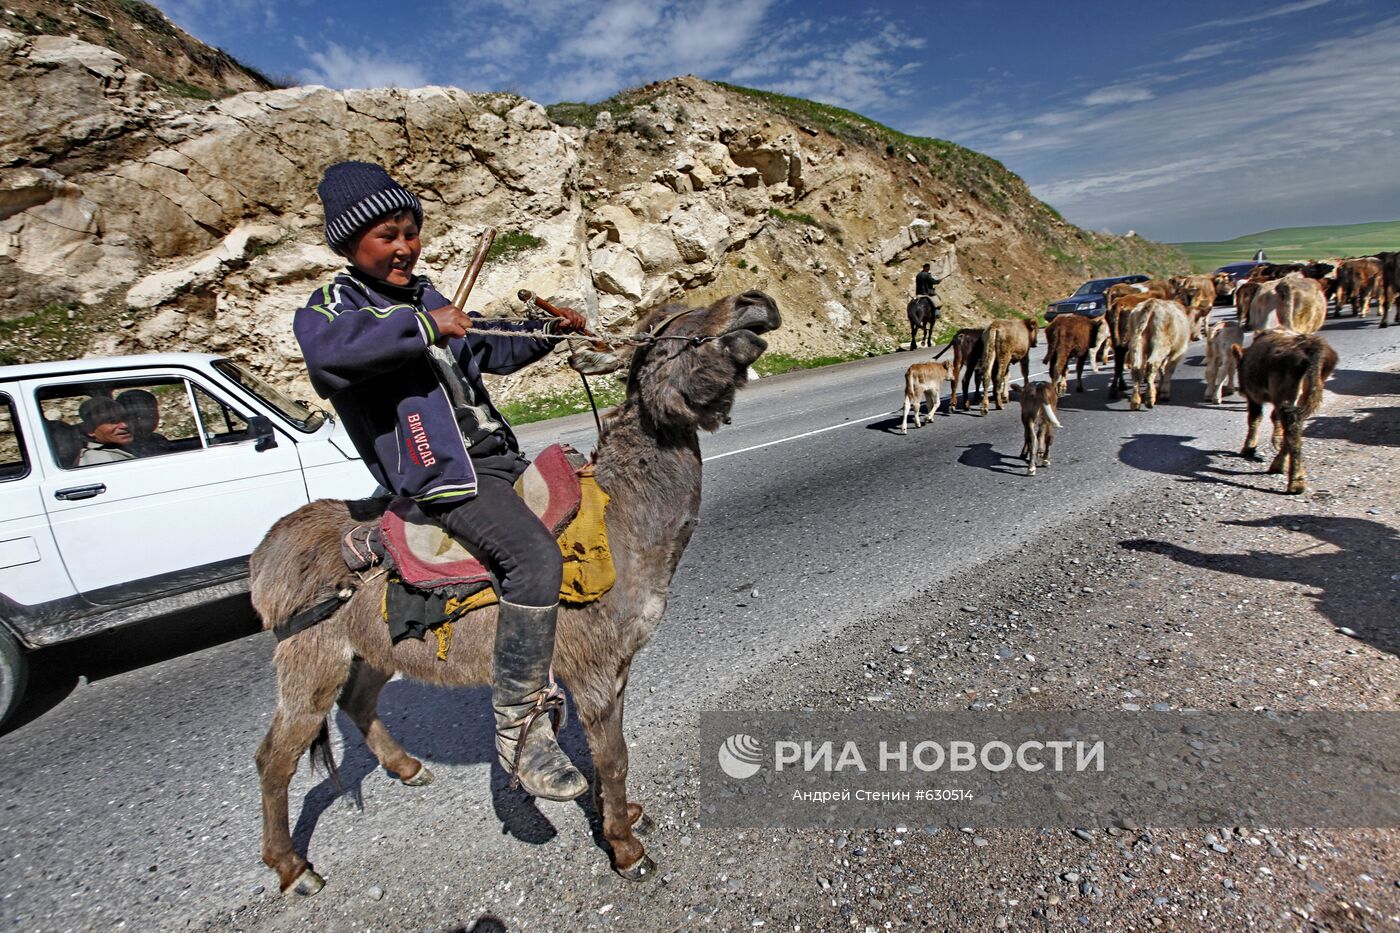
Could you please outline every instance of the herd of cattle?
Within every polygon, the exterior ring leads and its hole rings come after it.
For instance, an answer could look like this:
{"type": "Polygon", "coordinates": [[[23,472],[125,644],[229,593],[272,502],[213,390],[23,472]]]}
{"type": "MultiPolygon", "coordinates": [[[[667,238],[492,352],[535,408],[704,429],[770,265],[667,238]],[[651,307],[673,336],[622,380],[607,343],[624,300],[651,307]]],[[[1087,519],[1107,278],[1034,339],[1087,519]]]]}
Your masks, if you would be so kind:
{"type": "Polygon", "coordinates": [[[1128,391],[1124,370],[1131,371],[1132,411],[1170,399],[1172,376],[1192,340],[1205,338],[1206,398],[1215,403],[1238,389],[1247,402],[1247,432],[1241,455],[1254,459],[1264,404],[1271,404],[1275,455],[1268,472],[1288,474],[1287,493],[1302,493],[1306,484],[1301,447],[1301,428],[1322,401],[1322,385],[1338,364],[1336,353],[1318,333],[1333,301],[1337,317],[1347,305],[1362,318],[1378,300],[1380,327],[1387,327],[1389,314],[1400,324],[1400,251],[1375,256],[1293,264],[1261,264],[1238,284],[1229,274],[1179,276],[1135,284],[1116,284],[1107,291],[1107,311],[1096,319],[1068,313],[1056,317],[1045,330],[1050,383],[1029,384],[1030,350],[1037,345],[1039,327],[1036,319],[1001,319],[983,328],[961,328],[931,362],[913,364],[906,371],[904,417],[899,433],[907,433],[910,413],[921,427],[920,403],[927,398],[930,419],[936,410],[943,380],[952,382],[949,409],[968,410],[973,379],[980,394],[980,410],[985,415],[991,401],[1000,411],[1009,398],[1008,368],[1019,362],[1022,379],[1021,403],[1025,442],[1022,453],[1033,476],[1037,463],[1048,466],[1059,395],[1068,391],[1069,364],[1075,364],[1076,391],[1083,392],[1082,371],[1087,362],[1095,372],[1112,352],[1113,372],[1108,398],[1116,400],[1128,391]],[[1213,307],[1233,301],[1236,318],[1207,325],[1213,307]],[[1254,340],[1245,348],[1245,330],[1254,330],[1254,340]],[[937,362],[950,349],[950,363],[937,362]]]}

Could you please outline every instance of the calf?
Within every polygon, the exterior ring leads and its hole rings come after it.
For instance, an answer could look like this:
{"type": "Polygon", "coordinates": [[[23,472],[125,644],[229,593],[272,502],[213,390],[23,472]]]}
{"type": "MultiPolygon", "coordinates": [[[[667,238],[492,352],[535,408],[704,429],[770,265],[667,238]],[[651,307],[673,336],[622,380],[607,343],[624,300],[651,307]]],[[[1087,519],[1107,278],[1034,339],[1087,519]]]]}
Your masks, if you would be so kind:
{"type": "Polygon", "coordinates": [[[1222,390],[1228,379],[1228,391],[1223,394],[1234,394],[1236,378],[1236,361],[1231,351],[1231,346],[1244,341],[1244,330],[1242,325],[1235,321],[1222,321],[1211,325],[1207,333],[1205,351],[1206,365],[1205,378],[1207,399],[1219,405],[1222,401],[1222,390]]]}
{"type": "Polygon", "coordinates": [[[1097,373],[1097,363],[1093,361],[1092,354],[1097,344],[1097,334],[1105,329],[1103,318],[1091,319],[1075,314],[1060,314],[1046,328],[1047,355],[1045,361],[1049,366],[1051,381],[1060,393],[1067,392],[1068,366],[1072,360],[1076,363],[1077,392],[1083,392],[1082,373],[1086,361],[1091,363],[1093,371],[1097,373]]]}
{"type": "Polygon", "coordinates": [[[1198,339],[1214,305],[1216,297],[1216,288],[1210,277],[1205,275],[1184,275],[1169,279],[1174,291],[1170,297],[1180,303],[1187,311],[1192,320],[1193,330],[1192,337],[1198,339]]]}
{"type": "Polygon", "coordinates": [[[914,415],[916,429],[921,427],[920,404],[927,398],[929,422],[932,422],[939,405],[942,382],[950,377],[948,364],[930,361],[911,365],[906,371],[903,421],[898,433],[907,435],[907,426],[911,409],[914,415]]]}
{"type": "Polygon", "coordinates": [[[1114,373],[1110,385],[1109,396],[1110,400],[1116,400],[1127,390],[1124,374],[1127,357],[1128,316],[1133,308],[1151,299],[1147,293],[1137,293],[1119,297],[1109,308],[1104,317],[1107,332],[1114,351],[1114,373]]]}
{"type": "Polygon", "coordinates": [[[1300,273],[1294,272],[1275,280],[1259,283],[1250,301],[1249,312],[1249,326],[1257,332],[1267,329],[1271,321],[1276,321],[1278,328],[1302,334],[1317,332],[1326,318],[1326,299],[1322,287],[1316,280],[1307,278],[1300,273]]]}
{"type": "MultiPolygon", "coordinates": [[[[1370,304],[1373,299],[1379,298],[1384,302],[1382,291],[1383,275],[1382,263],[1378,258],[1366,257],[1344,260],[1337,271],[1337,291],[1336,296],[1338,315],[1343,304],[1350,304],[1354,315],[1365,316],[1369,313],[1370,304]]],[[[1383,304],[1381,318],[1385,320],[1385,308],[1383,304]]]]}
{"type": "Polygon", "coordinates": [[[1323,384],[1335,369],[1338,361],[1338,355],[1321,336],[1272,331],[1257,335],[1248,350],[1235,343],[1230,349],[1238,364],[1240,390],[1248,402],[1247,432],[1240,456],[1256,460],[1258,430],[1265,403],[1272,404],[1273,439],[1277,452],[1268,470],[1272,474],[1288,472],[1287,494],[1299,494],[1306,490],[1306,481],[1301,444],[1303,423],[1319,408],[1323,395],[1323,384]]]}
{"type": "Polygon", "coordinates": [[[961,328],[954,336],[948,346],[934,356],[935,361],[950,349],[954,350],[951,368],[951,397],[949,407],[950,412],[956,405],[966,411],[969,406],[969,383],[975,378],[977,388],[981,389],[982,383],[980,368],[983,352],[983,328],[961,328]],[[958,383],[961,373],[963,396],[959,404],[958,383]]]}
{"type": "Polygon", "coordinates": [[[1394,304],[1395,308],[1394,317],[1395,323],[1400,324],[1400,273],[1400,251],[1391,251],[1377,254],[1377,258],[1382,264],[1382,289],[1380,323],[1381,328],[1388,326],[1387,312],[1394,304]]]}
{"type": "Polygon", "coordinates": [[[1236,311],[1236,321],[1243,325],[1247,325],[1248,316],[1251,303],[1261,284],[1259,281],[1247,280],[1238,285],[1233,297],[1236,311]]]}
{"type": "Polygon", "coordinates": [[[1035,318],[996,320],[983,331],[983,340],[981,413],[985,415],[988,411],[989,391],[995,394],[996,408],[1001,411],[1009,396],[1008,371],[1011,364],[1019,361],[1022,372],[1022,385],[1029,384],[1029,349],[1037,346],[1038,322],[1035,318]]]}
{"type": "Polygon", "coordinates": [[[1031,385],[1023,387],[1020,394],[1021,416],[1024,432],[1024,441],[1021,457],[1028,461],[1027,475],[1035,475],[1038,459],[1041,466],[1050,466],[1050,448],[1054,438],[1055,429],[1061,426],[1056,414],[1059,391],[1053,383],[1039,381],[1031,385]]]}
{"type": "Polygon", "coordinates": [[[1153,299],[1139,305],[1130,312],[1128,322],[1128,364],[1132,370],[1134,382],[1131,410],[1142,409],[1144,389],[1146,393],[1146,407],[1151,408],[1157,403],[1159,388],[1162,401],[1170,400],[1172,374],[1187,350],[1191,334],[1191,322],[1184,308],[1176,302],[1153,299]]]}

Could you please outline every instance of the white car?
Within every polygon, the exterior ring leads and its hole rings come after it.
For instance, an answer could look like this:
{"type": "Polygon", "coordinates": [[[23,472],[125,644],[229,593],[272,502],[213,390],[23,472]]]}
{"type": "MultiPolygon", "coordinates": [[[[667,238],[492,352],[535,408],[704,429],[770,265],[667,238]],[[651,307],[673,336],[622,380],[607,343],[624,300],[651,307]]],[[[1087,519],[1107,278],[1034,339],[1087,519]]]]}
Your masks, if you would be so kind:
{"type": "Polygon", "coordinates": [[[317,498],[360,498],[372,495],[376,484],[336,420],[319,409],[290,399],[237,363],[211,354],[159,354],[0,367],[0,723],[15,708],[24,690],[27,651],[84,637],[110,628],[180,612],[213,599],[247,591],[247,557],[276,519],[317,498]]]}

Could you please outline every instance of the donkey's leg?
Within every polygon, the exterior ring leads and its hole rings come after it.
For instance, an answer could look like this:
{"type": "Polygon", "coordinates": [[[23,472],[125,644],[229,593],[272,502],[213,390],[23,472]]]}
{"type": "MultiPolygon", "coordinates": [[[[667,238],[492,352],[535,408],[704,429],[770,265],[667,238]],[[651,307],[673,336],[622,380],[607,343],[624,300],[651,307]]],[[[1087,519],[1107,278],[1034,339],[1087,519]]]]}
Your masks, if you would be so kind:
{"type": "Polygon", "coordinates": [[[378,715],[377,706],[381,691],[392,675],[369,665],[361,659],[357,659],[352,666],[349,680],[339,699],[339,705],[354,722],[364,736],[366,743],[381,765],[397,776],[402,783],[409,786],[423,786],[432,782],[433,774],[422,762],[409,755],[394,739],[378,715]]]}
{"type": "Polygon", "coordinates": [[[318,739],[349,672],[350,658],[339,659],[339,646],[327,643],[324,631],[310,630],[294,637],[304,641],[289,640],[280,646],[276,657],[279,683],[279,704],[272,723],[255,756],[261,783],[263,819],[262,859],[278,874],[281,891],[294,887],[298,894],[312,895],[320,891],[325,883],[305,858],[293,851],[288,812],[288,788],[300,757],[318,739]]]}
{"type": "Polygon", "coordinates": [[[657,868],[636,835],[637,828],[644,832],[650,828],[650,821],[643,813],[640,805],[629,803],[625,792],[628,769],[628,751],[622,728],[626,679],[626,671],[621,676],[622,687],[604,710],[588,708],[582,692],[577,699],[578,710],[591,749],[596,775],[595,796],[603,823],[603,835],[612,850],[613,867],[621,877],[632,881],[650,880],[657,868]]]}

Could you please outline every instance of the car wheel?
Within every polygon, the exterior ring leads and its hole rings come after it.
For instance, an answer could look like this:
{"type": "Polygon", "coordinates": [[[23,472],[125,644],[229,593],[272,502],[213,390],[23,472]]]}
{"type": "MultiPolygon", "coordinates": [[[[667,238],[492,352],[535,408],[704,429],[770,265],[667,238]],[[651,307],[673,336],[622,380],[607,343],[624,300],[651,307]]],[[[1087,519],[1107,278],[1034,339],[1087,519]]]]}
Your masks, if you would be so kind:
{"type": "Polygon", "coordinates": [[[0,628],[0,725],[2,725],[22,699],[27,681],[27,662],[22,649],[7,632],[0,628]]]}

